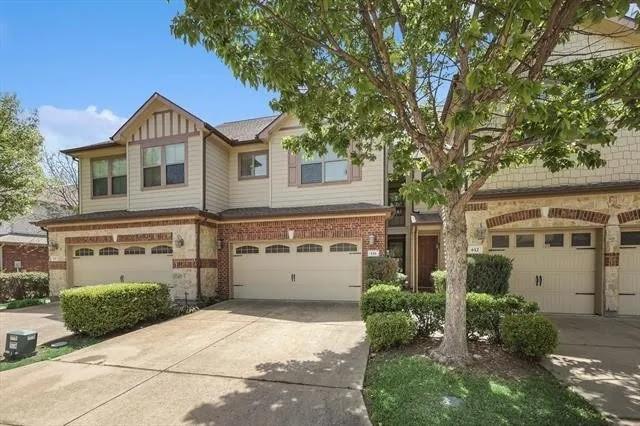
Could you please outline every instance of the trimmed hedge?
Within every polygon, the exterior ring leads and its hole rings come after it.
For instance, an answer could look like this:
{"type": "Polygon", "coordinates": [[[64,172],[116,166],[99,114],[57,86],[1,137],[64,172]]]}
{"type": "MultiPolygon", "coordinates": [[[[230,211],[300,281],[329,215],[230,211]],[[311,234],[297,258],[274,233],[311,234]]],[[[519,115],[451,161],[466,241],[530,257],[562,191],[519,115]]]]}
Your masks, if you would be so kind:
{"type": "Polygon", "coordinates": [[[525,357],[534,358],[539,358],[552,352],[558,344],[558,334],[556,329],[551,321],[539,314],[526,314],[524,315],[509,315],[504,318],[501,325],[501,332],[505,348],[509,351],[525,357]]]}
{"type": "MultiPolygon", "coordinates": [[[[509,280],[513,265],[511,259],[501,255],[476,254],[467,256],[467,292],[484,293],[495,295],[503,295],[508,293],[509,285],[509,280]]],[[[443,270],[438,270],[431,273],[435,288],[437,292],[444,292],[446,289],[447,272],[443,270]]]]}
{"type": "Polygon", "coordinates": [[[447,273],[443,270],[436,270],[431,273],[432,280],[434,285],[435,292],[440,293],[445,293],[446,289],[446,279],[447,273]]]}
{"type": "Polygon", "coordinates": [[[409,314],[401,312],[384,312],[370,315],[366,320],[366,330],[371,346],[374,351],[385,349],[409,343],[412,341],[416,334],[416,324],[409,314]]]}
{"type": "Polygon", "coordinates": [[[130,328],[141,322],[157,319],[168,314],[170,306],[170,299],[168,287],[164,284],[152,283],[117,283],[76,288],[62,291],[60,295],[61,306],[65,324],[71,331],[92,336],[100,336],[116,330],[130,328]]]}
{"type": "Polygon", "coordinates": [[[366,263],[366,277],[367,283],[378,281],[389,282],[394,282],[397,280],[398,268],[397,262],[395,259],[388,257],[368,257],[366,263]]]}
{"type": "Polygon", "coordinates": [[[10,302],[6,305],[6,309],[18,309],[32,306],[41,305],[46,303],[44,299],[36,298],[31,299],[17,299],[10,302]]]}
{"type": "Polygon", "coordinates": [[[407,309],[416,319],[418,332],[421,336],[429,336],[437,332],[442,332],[444,323],[445,309],[445,294],[441,293],[413,293],[408,298],[407,309]]]}
{"type": "Polygon", "coordinates": [[[0,302],[3,302],[15,299],[38,298],[44,298],[49,296],[49,281],[48,274],[44,272],[12,272],[10,273],[0,273],[0,302]]]}
{"type": "Polygon", "coordinates": [[[384,312],[395,312],[405,310],[408,297],[411,294],[401,290],[398,286],[385,284],[379,284],[369,289],[361,296],[360,307],[362,319],[365,320],[372,314],[384,312]]]}

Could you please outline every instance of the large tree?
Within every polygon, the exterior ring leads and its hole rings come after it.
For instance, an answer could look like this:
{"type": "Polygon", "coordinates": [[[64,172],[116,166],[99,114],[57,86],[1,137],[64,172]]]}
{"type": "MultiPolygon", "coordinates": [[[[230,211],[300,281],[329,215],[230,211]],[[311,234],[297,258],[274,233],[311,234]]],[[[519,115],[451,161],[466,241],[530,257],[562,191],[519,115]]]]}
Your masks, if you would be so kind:
{"type": "Polygon", "coordinates": [[[597,60],[584,52],[597,53],[601,46],[582,49],[572,56],[556,49],[573,36],[589,34],[589,25],[609,16],[623,16],[629,7],[629,1],[531,0],[186,0],[186,10],[173,19],[172,34],[193,46],[199,44],[218,55],[244,83],[278,92],[273,108],[295,114],[307,128],[307,134],[287,140],[289,150],[324,153],[328,145],[358,162],[372,159],[385,146],[392,157],[395,170],[400,176],[420,169],[423,179],[406,181],[401,192],[409,199],[441,206],[446,267],[448,274],[444,339],[434,355],[443,362],[464,363],[468,357],[465,326],[466,258],[467,249],[465,207],[490,176],[503,168],[539,160],[551,171],[582,165],[591,168],[603,165],[599,148],[612,143],[619,128],[639,127],[640,64],[637,50],[602,51],[597,60]]]}
{"type": "Polygon", "coordinates": [[[34,203],[42,188],[43,180],[42,168],[40,164],[42,149],[43,139],[38,130],[38,118],[35,113],[29,114],[23,111],[16,96],[9,94],[1,94],[0,99],[0,221],[10,219],[15,216],[26,212],[34,203]]]}
{"type": "Polygon", "coordinates": [[[76,161],[72,158],[59,152],[51,152],[45,153],[43,163],[46,177],[45,184],[45,190],[47,201],[54,204],[58,205],[66,210],[78,212],[79,206],[79,188],[78,173],[76,161]]]}

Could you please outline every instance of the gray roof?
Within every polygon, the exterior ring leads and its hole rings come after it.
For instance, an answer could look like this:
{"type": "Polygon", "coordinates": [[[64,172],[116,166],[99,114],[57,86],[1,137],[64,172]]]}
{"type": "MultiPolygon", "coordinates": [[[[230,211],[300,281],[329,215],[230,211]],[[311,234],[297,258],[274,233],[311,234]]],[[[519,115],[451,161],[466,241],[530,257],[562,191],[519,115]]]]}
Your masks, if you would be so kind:
{"type": "MultiPolygon", "coordinates": [[[[106,220],[116,220],[168,216],[191,215],[198,215],[202,213],[198,208],[192,207],[181,207],[179,208],[173,208],[146,210],[137,211],[119,210],[89,213],[72,215],[50,219],[42,220],[35,223],[39,226],[45,226],[51,224],[60,224],[82,222],[106,220]]],[[[210,216],[216,216],[211,214],[210,216]]]]}
{"type": "Polygon", "coordinates": [[[442,224],[442,220],[440,214],[436,212],[437,213],[412,213],[412,224],[442,224]]]}
{"type": "Polygon", "coordinates": [[[66,149],[59,151],[68,155],[83,151],[90,150],[106,148],[122,146],[125,146],[113,141],[105,141],[101,142],[83,146],[66,149]]]}
{"type": "Polygon", "coordinates": [[[574,194],[598,192],[638,190],[640,187],[640,181],[636,180],[632,181],[603,182],[574,185],[565,185],[541,187],[532,187],[481,190],[472,197],[474,201],[498,198],[551,195],[574,194]]]}
{"type": "Polygon", "coordinates": [[[32,222],[39,220],[54,218],[68,214],[68,210],[56,204],[45,202],[38,202],[28,214],[16,217],[9,221],[0,222],[0,236],[9,235],[32,236],[46,236],[45,232],[37,226],[33,225],[32,222]]]}
{"type": "Polygon", "coordinates": [[[258,134],[273,122],[280,115],[270,115],[272,116],[261,117],[243,120],[222,123],[214,127],[230,139],[238,141],[251,141],[256,139],[258,134]]]}

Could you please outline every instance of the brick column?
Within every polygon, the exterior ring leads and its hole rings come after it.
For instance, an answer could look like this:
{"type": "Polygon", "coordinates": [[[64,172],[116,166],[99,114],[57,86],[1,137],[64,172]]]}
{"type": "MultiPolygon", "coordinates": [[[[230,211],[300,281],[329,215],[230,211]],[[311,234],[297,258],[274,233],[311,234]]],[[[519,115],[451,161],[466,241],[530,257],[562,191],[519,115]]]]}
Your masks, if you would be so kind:
{"type": "Polygon", "coordinates": [[[616,315],[618,310],[619,302],[619,267],[620,245],[620,227],[616,216],[613,214],[605,228],[604,261],[604,315],[616,315]]]}

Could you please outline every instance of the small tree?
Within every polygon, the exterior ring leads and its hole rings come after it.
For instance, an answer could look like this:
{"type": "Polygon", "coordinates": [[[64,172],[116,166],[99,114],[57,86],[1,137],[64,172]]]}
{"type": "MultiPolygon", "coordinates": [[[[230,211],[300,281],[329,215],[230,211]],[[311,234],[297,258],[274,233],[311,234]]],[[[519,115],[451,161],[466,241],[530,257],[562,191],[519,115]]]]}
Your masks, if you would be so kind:
{"type": "Polygon", "coordinates": [[[19,101],[15,95],[3,94],[0,97],[0,221],[10,219],[25,212],[32,206],[41,190],[43,182],[43,176],[40,164],[43,140],[38,129],[38,118],[36,114],[25,114],[20,105],[19,101]]]}
{"type": "MultiPolygon", "coordinates": [[[[200,44],[217,54],[244,83],[278,92],[280,97],[272,102],[274,109],[294,113],[306,127],[307,134],[286,140],[287,149],[325,154],[327,146],[357,162],[373,159],[384,146],[390,152],[396,172],[401,175],[420,169],[423,179],[405,183],[401,191],[408,199],[441,206],[448,281],[446,292],[447,304],[443,343],[434,353],[440,361],[458,363],[468,360],[465,325],[466,239],[465,206],[494,172],[506,167],[529,163],[538,159],[551,171],[582,165],[592,168],[603,165],[599,148],[612,143],[617,129],[640,127],[640,72],[638,51],[609,51],[599,60],[587,55],[560,55],[555,48],[577,34],[589,34],[587,24],[611,16],[623,16],[630,3],[623,1],[548,0],[544,1],[399,0],[221,0],[213,1],[187,0],[185,10],[173,20],[172,32],[190,45],[200,44]]],[[[594,54],[602,47],[590,46],[594,54]]]]}
{"type": "Polygon", "coordinates": [[[46,178],[45,190],[47,194],[48,201],[59,205],[67,210],[77,212],[79,205],[79,191],[78,172],[75,161],[70,157],[58,152],[46,153],[44,157],[44,166],[46,178]]]}

